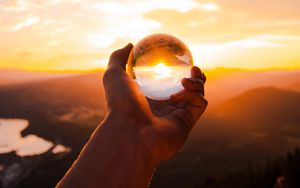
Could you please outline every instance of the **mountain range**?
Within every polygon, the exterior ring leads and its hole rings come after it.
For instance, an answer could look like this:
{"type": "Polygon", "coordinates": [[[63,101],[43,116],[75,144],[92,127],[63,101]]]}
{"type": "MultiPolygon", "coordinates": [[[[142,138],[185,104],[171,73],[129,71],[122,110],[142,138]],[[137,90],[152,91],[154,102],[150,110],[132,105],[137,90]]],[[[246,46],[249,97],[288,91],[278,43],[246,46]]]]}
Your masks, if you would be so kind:
{"type": "MultiPolygon", "coordinates": [[[[250,162],[258,165],[300,146],[300,107],[300,70],[284,71],[234,71],[226,70],[219,74],[220,70],[207,72],[208,80],[206,86],[206,96],[209,102],[208,109],[193,130],[186,144],[180,153],[159,168],[153,179],[151,188],[170,187],[193,187],[194,184],[211,175],[229,173],[246,167],[250,162]]],[[[105,116],[106,112],[105,96],[101,82],[102,73],[91,73],[89,74],[71,75],[60,77],[49,77],[45,79],[32,79],[22,83],[14,82],[0,86],[0,112],[1,118],[24,118],[30,120],[30,127],[23,132],[24,135],[32,133],[45,138],[54,142],[58,140],[63,144],[73,149],[69,156],[60,161],[43,162],[39,168],[42,173],[54,173],[55,170],[60,172],[54,177],[46,181],[51,181],[53,186],[72,163],[93,131],[105,116]],[[60,167],[52,170],[48,164],[56,164],[60,167]]],[[[33,179],[40,178],[38,174],[31,174],[25,181],[21,182],[19,187],[48,187],[42,182],[36,183],[33,179]]]]}

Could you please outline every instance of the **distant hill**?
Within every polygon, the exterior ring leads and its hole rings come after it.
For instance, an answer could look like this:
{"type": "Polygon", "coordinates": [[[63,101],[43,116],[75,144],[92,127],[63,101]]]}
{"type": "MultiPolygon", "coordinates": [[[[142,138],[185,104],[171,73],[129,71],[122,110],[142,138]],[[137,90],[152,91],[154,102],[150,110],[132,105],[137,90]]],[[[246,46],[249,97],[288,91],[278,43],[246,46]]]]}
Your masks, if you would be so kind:
{"type": "Polygon", "coordinates": [[[205,87],[206,89],[206,95],[209,101],[209,108],[227,100],[233,97],[241,94],[251,89],[262,87],[273,87],[287,89],[287,85],[288,86],[295,83],[295,81],[300,80],[300,70],[272,71],[231,71],[226,74],[222,70],[219,74],[217,69],[216,71],[211,71],[207,73],[208,79],[207,77],[207,82],[205,87]],[[213,77],[209,77],[210,74],[213,77]]]}
{"type": "Polygon", "coordinates": [[[0,87],[0,99],[2,103],[6,106],[6,111],[10,108],[19,108],[20,112],[20,108],[35,107],[43,108],[47,107],[52,109],[51,110],[59,111],[59,109],[68,108],[72,106],[106,107],[102,104],[105,98],[101,83],[102,75],[100,74],[84,74],[86,75],[63,77],[65,78],[58,78],[21,84],[5,86],[0,87]]]}
{"type": "Polygon", "coordinates": [[[300,79],[296,81],[284,87],[284,88],[289,90],[294,91],[300,92],[300,79]]]}
{"type": "MultiPolygon", "coordinates": [[[[177,156],[159,168],[151,187],[171,187],[175,188],[194,187],[195,183],[204,179],[208,176],[228,173],[246,167],[249,162],[262,163],[268,158],[274,158],[300,145],[300,115],[299,111],[300,101],[300,94],[292,89],[297,87],[295,84],[300,76],[300,71],[271,71],[257,72],[233,70],[235,71],[222,70],[220,74],[216,72],[212,77],[208,77],[206,92],[209,103],[208,109],[193,130],[185,146],[177,156]]],[[[30,120],[30,127],[22,133],[25,134],[32,133],[54,142],[58,141],[64,145],[72,148],[71,154],[63,161],[57,162],[50,159],[42,164],[41,171],[37,171],[28,181],[20,185],[20,187],[45,187],[49,174],[55,176],[58,171],[62,175],[74,160],[94,129],[101,121],[106,113],[105,97],[101,82],[102,74],[87,74],[37,80],[24,83],[5,85],[0,86],[0,118],[22,118],[30,120]],[[40,177],[45,177],[45,181],[36,182],[40,177]]],[[[54,185],[59,178],[58,176],[49,181],[54,185]]],[[[208,76],[213,74],[208,72],[208,76]]]]}
{"type": "Polygon", "coordinates": [[[32,133],[52,141],[58,139],[62,140],[65,145],[71,145],[75,146],[81,139],[81,143],[88,138],[93,129],[100,123],[106,113],[105,99],[104,92],[101,85],[102,74],[93,73],[84,75],[67,77],[27,83],[0,87],[0,113],[2,118],[20,118],[29,119],[31,126],[23,133],[26,134],[32,133]],[[85,128],[86,134],[83,134],[84,130],[85,128]],[[77,141],[73,139],[77,137],[77,141]]]}
{"type": "Polygon", "coordinates": [[[220,104],[216,107],[208,110],[205,116],[202,120],[202,127],[197,125],[194,131],[192,140],[198,140],[194,142],[209,141],[207,140],[215,141],[219,140],[220,143],[227,143],[228,146],[235,148],[242,148],[246,146],[255,153],[251,154],[256,157],[260,155],[256,154],[260,150],[260,154],[275,155],[288,151],[296,147],[300,147],[300,141],[299,137],[300,133],[300,93],[292,91],[284,90],[271,87],[263,87],[249,90],[220,104]],[[257,148],[265,148],[261,150],[257,148]]]}
{"type": "Polygon", "coordinates": [[[192,131],[187,143],[182,151],[175,157],[158,169],[158,173],[154,176],[153,187],[172,187],[176,188],[185,187],[193,187],[193,182],[198,182],[207,175],[217,176],[235,171],[239,169],[245,169],[250,162],[257,166],[265,163],[267,159],[274,159],[295,148],[300,147],[300,141],[299,137],[300,133],[300,93],[279,89],[272,87],[262,87],[249,90],[230,99],[208,110],[192,131]]]}
{"type": "Polygon", "coordinates": [[[89,138],[94,129],[103,119],[106,113],[105,98],[101,84],[102,74],[90,74],[62,77],[52,77],[48,79],[29,81],[25,83],[17,83],[0,86],[0,118],[21,118],[29,120],[30,125],[26,130],[22,132],[23,135],[34,134],[56,143],[60,143],[73,149],[68,155],[62,158],[58,159],[49,156],[41,161],[39,165],[35,167],[31,174],[27,174],[27,178],[17,186],[22,188],[41,187],[49,188],[55,186],[76,158],[82,148],[89,138]]]}
{"type": "Polygon", "coordinates": [[[213,110],[213,116],[219,118],[233,122],[239,122],[241,125],[244,122],[248,124],[250,123],[257,124],[269,123],[284,124],[289,124],[300,123],[300,93],[292,91],[283,90],[272,87],[266,87],[260,88],[252,89],[221,104],[213,110]]]}
{"type": "Polygon", "coordinates": [[[27,71],[2,69],[2,71],[0,68],[0,87],[9,85],[22,84],[31,82],[47,80],[55,78],[62,78],[70,76],[75,75],[74,73],[57,73],[37,72],[33,72],[27,71]]]}

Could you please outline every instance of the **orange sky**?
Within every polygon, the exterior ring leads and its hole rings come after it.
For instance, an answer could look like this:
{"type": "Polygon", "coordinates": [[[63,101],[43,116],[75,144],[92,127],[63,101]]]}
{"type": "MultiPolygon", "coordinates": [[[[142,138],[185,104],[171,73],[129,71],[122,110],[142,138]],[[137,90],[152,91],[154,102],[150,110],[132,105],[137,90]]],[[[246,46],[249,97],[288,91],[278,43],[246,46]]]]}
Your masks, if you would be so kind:
{"type": "Polygon", "coordinates": [[[197,65],[207,68],[222,67],[233,67],[254,69],[275,68],[300,68],[300,0],[210,0],[206,1],[198,0],[161,0],[157,1],[149,0],[62,0],[0,0],[0,68],[39,70],[86,70],[105,67],[110,53],[114,50],[130,42],[134,43],[146,35],[154,33],[168,33],[176,36],[181,39],[190,47],[197,65]]]}

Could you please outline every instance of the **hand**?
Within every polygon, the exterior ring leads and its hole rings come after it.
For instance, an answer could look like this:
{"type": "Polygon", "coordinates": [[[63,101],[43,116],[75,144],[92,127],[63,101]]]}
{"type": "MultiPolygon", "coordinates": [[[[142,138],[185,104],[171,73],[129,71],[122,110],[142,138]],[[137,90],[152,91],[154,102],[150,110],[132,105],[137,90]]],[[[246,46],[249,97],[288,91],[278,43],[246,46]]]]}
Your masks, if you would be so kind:
{"type": "Polygon", "coordinates": [[[58,184],[56,188],[71,188],[84,187],[88,188],[103,187],[117,188],[121,187],[136,188],[144,188],[148,187],[153,173],[158,164],[175,154],[181,147],[184,143],[190,131],[207,106],[207,101],[203,98],[205,77],[198,67],[193,67],[191,71],[192,78],[186,78],[182,80],[184,90],[171,96],[170,100],[162,101],[157,101],[148,99],[142,94],[134,80],[131,79],[125,70],[128,57],[133,46],[130,44],[124,48],[116,51],[110,57],[108,68],[103,77],[104,88],[106,93],[108,109],[108,114],[105,120],[98,126],[72,166],[66,174],[58,184]]]}
{"type": "Polygon", "coordinates": [[[112,53],[109,62],[108,67],[103,77],[103,82],[107,100],[108,110],[108,115],[107,119],[111,119],[113,125],[120,128],[116,130],[121,130],[126,134],[131,135],[127,137],[133,140],[129,143],[136,145],[133,147],[139,147],[145,154],[150,156],[158,163],[167,159],[177,153],[184,143],[189,133],[206,108],[207,102],[204,98],[204,85],[206,78],[199,68],[194,66],[191,70],[191,78],[185,78],[182,80],[183,90],[171,96],[170,100],[162,101],[157,101],[146,98],[140,90],[135,82],[126,72],[126,66],[129,54],[133,46],[132,44],[128,44],[127,46],[112,53]]]}

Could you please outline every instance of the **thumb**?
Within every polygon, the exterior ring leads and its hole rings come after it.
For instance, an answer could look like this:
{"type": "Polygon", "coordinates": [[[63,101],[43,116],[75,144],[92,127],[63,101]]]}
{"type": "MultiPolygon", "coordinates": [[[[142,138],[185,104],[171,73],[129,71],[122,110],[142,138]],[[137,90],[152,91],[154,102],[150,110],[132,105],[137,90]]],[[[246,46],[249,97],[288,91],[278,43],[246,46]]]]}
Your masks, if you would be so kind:
{"type": "Polygon", "coordinates": [[[134,46],[130,43],[124,47],[120,49],[113,52],[110,57],[108,65],[108,69],[113,68],[121,68],[125,70],[129,55],[133,47],[134,46]]]}

